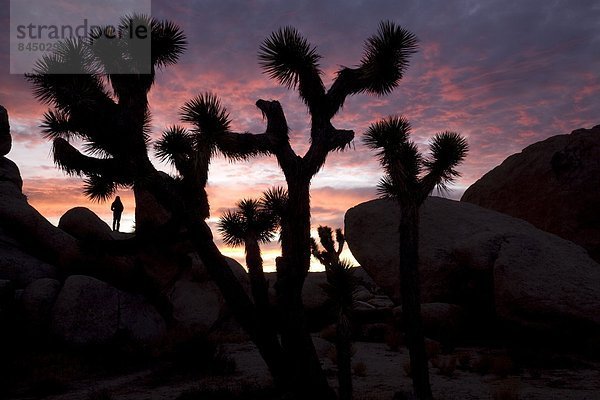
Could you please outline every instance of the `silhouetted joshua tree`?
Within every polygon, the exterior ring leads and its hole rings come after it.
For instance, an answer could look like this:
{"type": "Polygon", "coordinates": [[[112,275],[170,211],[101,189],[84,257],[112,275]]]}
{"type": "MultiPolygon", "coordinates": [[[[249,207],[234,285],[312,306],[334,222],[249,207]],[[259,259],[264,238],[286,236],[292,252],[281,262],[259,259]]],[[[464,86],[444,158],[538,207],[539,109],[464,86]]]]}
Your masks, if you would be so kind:
{"type": "MultiPolygon", "coordinates": [[[[154,82],[156,69],[175,63],[185,48],[185,37],[179,27],[172,23],[135,15],[122,19],[119,29],[129,32],[129,27],[146,26],[151,32],[151,73],[140,73],[138,54],[128,47],[128,41],[109,42],[105,45],[86,41],[64,41],[56,52],[45,56],[38,62],[35,73],[25,76],[33,85],[35,97],[53,107],[44,116],[43,128],[45,136],[53,141],[53,153],[56,164],[69,174],[85,177],[85,193],[94,200],[107,200],[119,186],[149,191],[171,215],[170,221],[160,228],[144,234],[137,220],[137,236],[150,240],[180,240],[182,228],[203,261],[207,269],[240,323],[256,344],[274,377],[276,384],[282,382],[278,377],[286,371],[282,363],[282,352],[279,343],[266,335],[259,324],[254,305],[243,289],[215,244],[210,229],[204,220],[208,215],[208,204],[204,188],[210,160],[215,148],[209,140],[220,132],[212,123],[224,124],[211,97],[203,97],[203,103],[189,103],[201,107],[208,112],[194,116],[208,131],[199,129],[186,135],[176,133],[170,136],[185,150],[183,158],[172,158],[182,176],[174,179],[156,170],[148,158],[150,116],[147,95],[154,82]],[[83,139],[84,147],[91,155],[84,155],[68,141],[73,138],[83,139]],[[116,65],[119,73],[110,73],[110,69],[116,65]],[[105,52],[107,46],[117,46],[110,52],[105,52]]],[[[172,150],[178,147],[170,140],[168,131],[157,145],[158,156],[182,155],[172,150]]],[[[255,154],[251,151],[242,154],[255,154]]]]}
{"type": "Polygon", "coordinates": [[[250,199],[245,199],[237,202],[237,211],[226,211],[219,221],[218,228],[226,244],[234,246],[244,246],[245,250],[246,260],[254,301],[258,309],[267,312],[269,308],[268,291],[268,286],[263,269],[263,261],[260,249],[260,243],[266,243],[274,239],[276,230],[276,221],[271,213],[262,208],[258,200],[250,199]]]}
{"type": "MultiPolygon", "coordinates": [[[[144,24],[151,29],[151,73],[140,73],[136,53],[121,41],[91,46],[84,42],[65,42],[59,50],[41,60],[34,75],[28,75],[38,99],[55,107],[45,114],[44,131],[53,142],[55,162],[68,173],[85,176],[86,194],[92,198],[103,200],[113,195],[116,188],[124,186],[148,190],[172,216],[170,223],[158,232],[166,237],[184,227],[208,270],[242,325],[254,340],[277,382],[277,372],[282,371],[291,377],[291,390],[299,394],[326,397],[332,396],[307,329],[301,295],[304,280],[310,264],[310,203],[309,188],[312,177],[322,168],[329,152],[347,148],[354,137],[353,131],[336,129],[331,122],[348,96],[360,93],[388,94],[397,86],[417,45],[414,35],[390,22],[381,23],[377,34],[367,40],[363,58],[356,68],[342,67],[329,90],[324,87],[319,66],[320,55],[294,28],[285,28],[273,33],[261,46],[259,56],[265,72],[289,88],[297,88],[311,115],[311,146],[304,156],[298,156],[290,146],[286,118],[278,101],[258,100],[256,104],[268,121],[264,134],[234,133],[229,130],[227,114],[213,95],[199,96],[184,105],[183,120],[195,125],[191,133],[174,126],[173,141],[182,139],[184,158],[172,161],[183,165],[180,179],[172,179],[157,171],[150,162],[147,152],[150,118],[147,95],[154,81],[155,68],[174,64],[185,47],[185,37],[176,25],[139,16],[123,19],[119,29],[127,31],[130,23],[144,24]],[[279,306],[282,310],[281,345],[262,335],[257,323],[256,310],[214,243],[210,230],[204,219],[209,214],[204,185],[210,158],[217,149],[227,156],[242,159],[260,154],[274,154],[285,175],[289,197],[282,220],[282,255],[277,261],[278,279],[275,287],[279,306]],[[83,139],[92,156],[83,154],[68,142],[73,137],[83,139]],[[114,47],[107,58],[105,50],[114,44],[121,56],[114,58],[114,47]],[[122,74],[106,73],[107,67],[116,65],[122,74]],[[68,73],[65,67],[77,68],[82,74],[68,73]],[[281,350],[285,356],[286,366],[281,365],[281,350]],[[112,89],[111,93],[105,86],[106,82],[112,89]]],[[[138,237],[143,231],[138,220],[138,237]]]]}
{"type": "MultiPolygon", "coordinates": [[[[282,311],[281,342],[290,365],[294,390],[305,395],[317,394],[323,397],[332,395],[307,329],[301,294],[304,281],[310,265],[310,184],[313,177],[323,166],[329,153],[346,149],[354,138],[354,131],[335,128],[330,121],[340,110],[348,96],[363,93],[378,95],[388,95],[399,83],[408,64],[409,57],[417,50],[417,40],[414,35],[391,22],[382,22],[377,33],[366,41],[364,54],[357,68],[342,67],[328,90],[323,83],[319,63],[321,57],[313,46],[294,28],[288,27],[280,29],[267,38],[260,47],[259,56],[261,66],[269,76],[290,89],[297,89],[301,98],[306,105],[311,118],[310,147],[303,156],[297,155],[290,145],[287,122],[282,107],[278,101],[257,100],[256,104],[268,122],[264,134],[234,133],[222,128],[223,133],[215,138],[218,148],[225,152],[232,151],[242,157],[264,153],[274,154],[286,178],[288,201],[282,220],[282,256],[277,259],[277,282],[275,286],[278,304],[282,311]]],[[[192,101],[185,118],[199,126],[201,121],[196,120],[195,115],[206,115],[209,110],[200,102],[192,101]]]]}
{"type": "Polygon", "coordinates": [[[353,273],[352,265],[348,262],[339,258],[344,246],[345,238],[340,228],[335,231],[335,240],[338,244],[336,250],[332,228],[325,226],[319,226],[318,233],[321,245],[325,250],[320,250],[316,240],[311,239],[311,253],[326,268],[327,284],[324,289],[334,304],[337,312],[336,331],[336,348],[338,369],[339,395],[340,400],[347,400],[352,398],[352,372],[351,368],[352,344],[352,315],[354,304],[354,294],[357,288],[357,283],[353,273]]]}
{"type": "Polygon", "coordinates": [[[456,132],[445,132],[436,134],[430,142],[430,154],[426,159],[420,154],[415,143],[409,140],[410,128],[409,122],[401,117],[390,117],[371,125],[365,135],[364,142],[369,148],[374,149],[385,172],[385,177],[380,181],[379,189],[382,196],[396,199],[400,207],[399,236],[400,240],[399,251],[399,271],[401,282],[401,298],[403,310],[403,316],[409,350],[413,383],[416,396],[420,400],[432,399],[420,311],[420,294],[418,264],[419,232],[419,208],[433,190],[437,187],[445,189],[447,184],[460,175],[456,168],[464,159],[468,151],[467,141],[456,132]]]}
{"type": "Polygon", "coordinates": [[[106,47],[95,41],[81,40],[69,40],[60,43],[60,48],[55,52],[44,56],[37,62],[35,73],[25,76],[33,84],[35,97],[54,108],[44,114],[43,131],[46,137],[53,141],[53,154],[55,163],[69,174],[85,176],[85,194],[95,200],[107,200],[120,187],[132,187],[139,183],[139,179],[148,175],[147,171],[155,171],[148,157],[147,148],[149,141],[150,118],[147,96],[154,82],[155,69],[174,64],[186,46],[185,37],[179,27],[167,21],[159,21],[138,15],[122,18],[120,28],[126,31],[131,25],[149,27],[151,32],[151,74],[137,74],[136,49],[127,47],[127,40],[110,40],[102,37],[96,41],[108,41],[106,47]],[[88,156],[83,154],[69,143],[73,139],[81,139],[88,156]],[[118,51],[104,51],[107,46],[119,46],[118,51]],[[118,73],[105,73],[114,71],[115,64],[119,64],[118,73]],[[107,80],[110,85],[110,91],[106,86],[107,80]]]}
{"type": "MultiPolygon", "coordinates": [[[[54,52],[43,56],[36,64],[34,73],[25,76],[32,83],[34,95],[43,103],[52,107],[44,114],[42,126],[44,136],[53,142],[53,155],[55,163],[68,174],[81,176],[85,179],[84,193],[93,200],[106,201],[120,187],[140,187],[149,182],[148,177],[158,174],[148,158],[147,147],[149,139],[150,117],[148,109],[147,94],[153,85],[155,69],[165,67],[176,62],[186,45],[185,37],[178,26],[166,21],[159,21],[139,15],[135,15],[122,18],[119,29],[125,31],[130,27],[145,26],[152,35],[151,45],[150,74],[140,74],[135,44],[127,40],[110,40],[103,36],[93,41],[85,40],[68,40],[59,43],[59,48],[54,52]],[[70,143],[74,140],[80,140],[85,151],[81,152],[70,143]]],[[[102,271],[96,271],[102,278],[123,279],[117,271],[107,278],[102,271]]]]}

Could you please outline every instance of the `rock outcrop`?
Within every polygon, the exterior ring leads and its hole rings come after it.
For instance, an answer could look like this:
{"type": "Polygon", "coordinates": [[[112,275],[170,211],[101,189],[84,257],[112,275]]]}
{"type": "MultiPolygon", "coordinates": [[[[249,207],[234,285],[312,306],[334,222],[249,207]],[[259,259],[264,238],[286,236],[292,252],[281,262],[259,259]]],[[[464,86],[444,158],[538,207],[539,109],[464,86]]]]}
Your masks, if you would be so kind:
{"type": "MultiPolygon", "coordinates": [[[[225,310],[223,298],[190,244],[186,242],[167,245],[161,243],[125,241],[133,236],[113,233],[108,225],[89,209],[82,207],[73,208],[62,216],[58,229],[30,205],[22,191],[22,181],[18,167],[4,156],[10,150],[11,142],[6,109],[0,106],[0,249],[0,279],[10,295],[0,305],[2,310],[15,306],[15,291],[22,293],[18,302],[27,326],[44,337],[49,328],[60,340],[72,344],[96,344],[107,343],[125,335],[135,342],[147,343],[159,340],[166,331],[165,317],[172,310],[174,322],[195,334],[208,332],[225,310]],[[145,296],[131,294],[123,290],[139,291],[145,296]],[[117,238],[108,245],[105,241],[117,238]]],[[[150,194],[138,191],[136,197],[140,202],[136,214],[144,228],[154,229],[165,223],[169,217],[150,194]]],[[[229,266],[249,293],[248,275],[240,264],[229,258],[229,266]]]]}
{"type": "MultiPolygon", "coordinates": [[[[54,265],[69,265],[81,254],[76,239],[54,226],[27,202],[27,198],[22,194],[22,181],[18,167],[10,160],[4,157],[0,157],[0,218],[2,229],[0,236],[11,239],[4,240],[4,243],[11,242],[16,252],[25,253],[28,258],[32,257],[54,265]]],[[[0,254],[7,254],[12,251],[6,247],[0,254]]],[[[26,256],[9,256],[11,259],[24,258],[26,256]]]]}
{"type": "Polygon", "coordinates": [[[69,210],[60,218],[58,227],[72,236],[80,240],[112,240],[112,229],[92,211],[85,207],[76,207],[69,210]]]}
{"type": "Polygon", "coordinates": [[[107,344],[118,339],[128,339],[139,344],[150,344],[159,340],[164,336],[166,329],[166,324],[164,320],[156,310],[142,298],[119,290],[106,283],[91,277],[79,275],[73,275],[67,279],[56,300],[52,309],[51,322],[51,332],[61,341],[73,345],[107,344]]]}
{"type": "MultiPolygon", "coordinates": [[[[502,321],[522,327],[527,326],[546,329],[561,329],[574,322],[573,326],[600,326],[600,265],[590,258],[586,251],[573,243],[538,229],[524,221],[467,203],[431,197],[421,207],[420,242],[420,264],[422,303],[438,302],[461,305],[469,312],[484,316],[493,315],[502,321]]],[[[399,210],[395,202],[387,200],[372,200],[348,210],[345,219],[345,233],[350,250],[361,265],[380,286],[398,303],[400,299],[398,269],[398,232],[399,210]]]]}
{"type": "Polygon", "coordinates": [[[466,190],[461,200],[498,211],[528,221],[538,228],[558,235],[584,247],[596,261],[600,263],[600,124],[591,129],[578,129],[567,135],[554,136],[543,141],[530,145],[521,152],[508,157],[503,163],[486,174],[466,190]]]}
{"type": "Polygon", "coordinates": [[[46,278],[55,278],[58,272],[54,266],[39,259],[23,249],[21,245],[5,233],[6,232],[0,227],[0,279],[12,281],[18,288],[24,288],[29,284],[39,279],[46,278]]]}
{"type": "Polygon", "coordinates": [[[12,139],[10,133],[10,129],[8,115],[7,111],[4,107],[0,105],[0,156],[4,156],[10,152],[12,144],[12,139]]]}
{"type": "Polygon", "coordinates": [[[33,336],[43,336],[48,329],[50,321],[51,312],[62,285],[57,279],[44,278],[33,281],[25,288],[21,297],[21,304],[22,316],[29,334],[33,336]]]}

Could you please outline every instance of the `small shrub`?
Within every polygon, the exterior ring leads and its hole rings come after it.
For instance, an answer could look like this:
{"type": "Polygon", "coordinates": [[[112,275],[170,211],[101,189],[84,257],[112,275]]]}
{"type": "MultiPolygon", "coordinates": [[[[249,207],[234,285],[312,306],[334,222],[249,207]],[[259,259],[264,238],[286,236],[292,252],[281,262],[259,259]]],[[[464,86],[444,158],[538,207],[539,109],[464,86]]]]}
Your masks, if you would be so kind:
{"type": "Polygon", "coordinates": [[[492,400],[520,400],[520,391],[519,382],[515,380],[511,380],[503,382],[500,386],[495,387],[492,391],[492,400]]]}
{"type": "Polygon", "coordinates": [[[353,370],[353,374],[360,377],[365,377],[367,374],[367,367],[365,363],[361,361],[354,364],[352,368],[353,370]]]}
{"type": "Polygon", "coordinates": [[[390,351],[399,352],[400,348],[403,343],[403,337],[402,333],[398,330],[390,327],[390,328],[386,330],[384,339],[387,346],[390,351]]]}
{"type": "Polygon", "coordinates": [[[436,367],[439,374],[444,376],[449,377],[453,376],[457,365],[457,360],[456,356],[447,356],[445,357],[437,357],[438,362],[436,367]]]}

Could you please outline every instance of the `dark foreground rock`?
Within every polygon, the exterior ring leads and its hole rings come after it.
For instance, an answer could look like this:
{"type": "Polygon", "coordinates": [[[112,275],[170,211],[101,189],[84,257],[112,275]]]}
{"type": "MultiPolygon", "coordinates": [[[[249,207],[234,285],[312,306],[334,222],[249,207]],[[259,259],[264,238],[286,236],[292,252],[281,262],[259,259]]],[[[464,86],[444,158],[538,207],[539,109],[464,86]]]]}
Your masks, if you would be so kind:
{"type": "Polygon", "coordinates": [[[531,145],[518,154],[511,155],[498,166],[486,174],[467,189],[461,200],[498,211],[528,221],[540,229],[557,234],[584,247],[596,261],[600,263],[600,124],[591,129],[578,129],[567,135],[559,135],[531,145]]]}
{"type": "MultiPolygon", "coordinates": [[[[584,326],[598,328],[600,323],[600,265],[590,258],[586,251],[573,243],[538,229],[524,221],[467,203],[430,197],[421,209],[420,262],[422,302],[427,303],[446,303],[460,305],[473,314],[488,318],[493,317],[512,325],[563,332],[570,329],[580,329],[584,326]]],[[[399,211],[395,202],[386,200],[375,200],[358,205],[347,212],[345,219],[345,233],[351,251],[362,266],[381,287],[398,303],[400,299],[398,269],[398,236],[397,231],[399,211]]]]}
{"type": "Polygon", "coordinates": [[[142,298],[119,290],[102,281],[88,276],[75,275],[68,278],[60,292],[52,309],[51,322],[51,331],[59,340],[72,345],[107,344],[119,338],[124,337],[140,344],[150,344],[159,340],[164,336],[166,325],[160,314],[142,298]]]}
{"type": "Polygon", "coordinates": [[[21,304],[22,318],[25,324],[28,334],[34,336],[42,336],[47,332],[50,321],[52,309],[61,288],[61,282],[55,279],[43,278],[34,281],[25,288],[21,297],[21,304]]]}

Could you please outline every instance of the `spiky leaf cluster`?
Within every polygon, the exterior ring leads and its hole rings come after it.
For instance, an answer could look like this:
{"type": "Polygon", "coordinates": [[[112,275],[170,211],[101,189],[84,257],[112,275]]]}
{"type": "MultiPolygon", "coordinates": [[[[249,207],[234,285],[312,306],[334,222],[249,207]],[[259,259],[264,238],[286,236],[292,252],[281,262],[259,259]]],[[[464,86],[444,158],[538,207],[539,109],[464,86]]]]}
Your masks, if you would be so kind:
{"type": "Polygon", "coordinates": [[[260,200],[252,199],[243,199],[237,203],[237,210],[227,210],[218,222],[218,229],[225,243],[234,246],[240,246],[245,244],[247,240],[255,240],[260,243],[266,243],[274,239],[277,226],[276,220],[272,213],[262,207],[260,200]]]}
{"type": "Polygon", "coordinates": [[[165,131],[160,139],[154,145],[156,155],[160,160],[171,164],[176,167],[179,171],[185,171],[191,162],[194,156],[194,139],[191,133],[184,128],[179,126],[173,126],[165,131]]]}
{"type": "Polygon", "coordinates": [[[382,95],[388,94],[396,87],[403,76],[405,71],[408,66],[408,61],[413,54],[417,52],[418,40],[415,35],[407,30],[400,27],[390,21],[382,21],[379,26],[378,33],[366,40],[364,54],[359,67],[360,78],[364,83],[362,90],[366,91],[373,94],[382,95]]]}
{"type": "Polygon", "coordinates": [[[191,123],[195,127],[192,129],[200,135],[207,136],[221,134],[229,130],[230,122],[229,114],[216,95],[212,93],[208,92],[203,94],[199,95],[185,103],[181,110],[181,117],[182,121],[191,123]]]}
{"type": "Polygon", "coordinates": [[[406,71],[410,57],[417,51],[418,40],[414,34],[392,22],[386,21],[380,23],[377,33],[365,41],[363,56],[356,68],[341,67],[337,72],[337,77],[331,87],[327,91],[321,77],[320,61],[321,57],[314,46],[293,27],[285,27],[275,32],[262,43],[259,50],[260,64],[266,74],[288,88],[297,89],[301,98],[308,107],[314,119],[321,114],[326,118],[332,118],[343,105],[347,96],[365,92],[377,95],[387,95],[396,87],[406,71]]]}
{"type": "Polygon", "coordinates": [[[149,142],[150,116],[147,104],[147,94],[154,81],[154,67],[175,63],[185,47],[185,37],[179,27],[170,22],[156,20],[143,15],[134,14],[122,18],[117,28],[102,27],[98,28],[106,33],[108,29],[116,29],[115,34],[120,38],[111,40],[104,35],[91,35],[90,39],[67,40],[60,42],[54,52],[45,55],[35,64],[34,73],[25,76],[32,85],[35,97],[52,108],[44,114],[42,126],[44,136],[54,141],[53,152],[55,163],[66,172],[84,177],[86,195],[97,200],[103,200],[111,196],[118,187],[132,185],[139,174],[131,160],[141,161],[138,166],[147,161],[147,146],[149,142]],[[149,41],[146,49],[125,33],[140,26],[148,28],[149,41]],[[82,141],[83,152],[74,147],[70,142],[75,139],[82,141]],[[150,68],[144,68],[143,63],[151,63],[150,68]]]}
{"type": "Polygon", "coordinates": [[[455,169],[466,157],[468,150],[468,144],[465,138],[455,132],[445,131],[434,136],[430,143],[430,157],[424,160],[423,164],[439,181],[438,186],[444,188],[461,174],[455,169]]]}
{"type": "Polygon", "coordinates": [[[181,55],[185,51],[187,44],[186,38],[182,30],[176,24],[171,21],[165,20],[160,21],[155,19],[151,19],[152,45],[152,64],[160,68],[176,63],[181,55]]]}
{"type": "Polygon", "coordinates": [[[320,75],[319,63],[321,56],[317,53],[316,48],[309,43],[295,28],[287,26],[272,33],[261,45],[259,49],[259,56],[260,64],[264,70],[271,78],[276,80],[288,88],[296,88],[299,83],[301,75],[320,75]]]}
{"type": "Polygon", "coordinates": [[[384,197],[393,197],[403,201],[413,201],[420,205],[435,187],[444,188],[461,174],[455,169],[465,158],[468,151],[468,145],[466,139],[456,132],[445,132],[437,133],[430,142],[430,154],[426,159],[420,154],[416,145],[410,138],[411,128],[410,124],[405,118],[392,116],[372,124],[366,132],[363,140],[366,146],[374,150],[385,172],[384,176],[378,186],[379,193],[384,197]]]}
{"type": "Polygon", "coordinates": [[[288,201],[288,195],[287,190],[282,187],[276,187],[270,188],[264,192],[260,200],[262,208],[272,214],[278,224],[282,223],[281,222],[281,218],[287,213],[288,201]]]}

